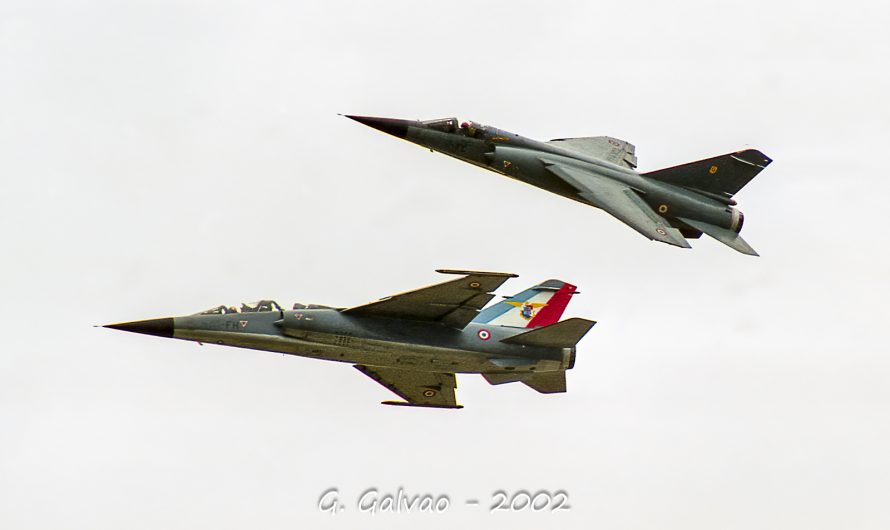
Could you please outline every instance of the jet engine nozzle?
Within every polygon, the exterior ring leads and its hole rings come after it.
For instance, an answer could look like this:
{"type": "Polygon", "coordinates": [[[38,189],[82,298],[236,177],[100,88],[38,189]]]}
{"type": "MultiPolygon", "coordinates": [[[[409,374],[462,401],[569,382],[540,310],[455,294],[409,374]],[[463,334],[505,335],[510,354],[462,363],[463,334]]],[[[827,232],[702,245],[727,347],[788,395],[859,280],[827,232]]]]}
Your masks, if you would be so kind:
{"type": "Polygon", "coordinates": [[[572,347],[566,352],[568,359],[565,370],[571,369],[574,367],[576,359],[576,348],[572,347]]]}
{"type": "Polygon", "coordinates": [[[732,214],[730,230],[734,231],[737,235],[741,232],[744,222],[744,215],[741,211],[736,208],[731,208],[731,214],[732,214]]]}

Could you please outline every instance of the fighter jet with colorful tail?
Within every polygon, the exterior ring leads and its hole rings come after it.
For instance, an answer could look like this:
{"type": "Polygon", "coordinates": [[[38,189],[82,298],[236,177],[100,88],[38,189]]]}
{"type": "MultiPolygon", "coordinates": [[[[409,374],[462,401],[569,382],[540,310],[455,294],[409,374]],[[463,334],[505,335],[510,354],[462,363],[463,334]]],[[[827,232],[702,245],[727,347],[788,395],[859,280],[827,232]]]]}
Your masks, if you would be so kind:
{"type": "Polygon", "coordinates": [[[421,407],[462,408],[455,400],[456,374],[479,373],[492,385],[520,382],[543,394],[566,392],[566,371],[575,364],[576,345],[596,322],[579,318],[559,321],[573,295],[578,294],[575,286],[559,280],[548,280],[487,307],[497,289],[515,274],[486,272],[438,270],[442,273],[460,275],[457,279],[392,296],[370,303],[348,308],[295,304],[291,310],[283,310],[276,302],[267,300],[238,307],[222,305],[193,315],[111,324],[104,327],[125,331],[210,344],[224,345],[348,363],[404,400],[382,402],[386,404],[421,407]]]}

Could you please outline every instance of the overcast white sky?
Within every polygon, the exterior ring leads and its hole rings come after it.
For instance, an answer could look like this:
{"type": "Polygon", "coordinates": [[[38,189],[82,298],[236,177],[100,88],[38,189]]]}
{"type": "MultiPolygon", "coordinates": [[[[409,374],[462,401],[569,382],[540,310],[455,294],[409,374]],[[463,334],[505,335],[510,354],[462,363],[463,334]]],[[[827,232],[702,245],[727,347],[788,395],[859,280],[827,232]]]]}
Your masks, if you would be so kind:
{"type": "Polygon", "coordinates": [[[2,235],[0,390],[0,529],[474,528],[671,529],[882,529],[890,526],[888,287],[887,152],[890,136],[888,7],[882,2],[520,2],[146,2],[7,0],[0,4],[0,220],[2,235]],[[262,298],[349,306],[441,280],[432,270],[443,267],[517,272],[503,295],[552,276],[578,284],[582,291],[566,314],[600,321],[581,344],[567,395],[543,396],[522,385],[491,387],[478,376],[459,376],[461,411],[415,410],[378,405],[391,394],[346,365],[93,329],[95,324],[189,313],[214,305],[262,298]],[[419,119],[459,116],[541,139],[607,134],[635,143],[643,171],[754,146],[776,161],[737,196],[746,217],[744,236],[763,257],[750,259],[706,238],[689,251],[647,241],[604,213],[435,154],[336,116],[338,112],[419,119]],[[410,493],[446,494],[453,503],[448,513],[375,516],[355,513],[354,500],[368,487],[394,493],[401,485],[410,493]],[[488,514],[492,492],[566,489],[573,510],[557,514],[488,514]],[[338,486],[348,511],[335,517],[316,511],[319,495],[338,486]]]}

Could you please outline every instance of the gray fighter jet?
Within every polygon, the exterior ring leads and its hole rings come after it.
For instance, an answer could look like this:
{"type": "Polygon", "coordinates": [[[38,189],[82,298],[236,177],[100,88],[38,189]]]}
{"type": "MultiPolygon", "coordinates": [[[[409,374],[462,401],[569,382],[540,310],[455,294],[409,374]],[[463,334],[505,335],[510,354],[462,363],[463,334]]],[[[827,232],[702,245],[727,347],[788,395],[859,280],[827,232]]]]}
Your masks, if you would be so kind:
{"type": "Polygon", "coordinates": [[[757,255],[753,248],[739,236],[745,216],[735,207],[734,195],[771,162],[770,158],[754,148],[646,173],[638,173],[634,146],[628,142],[606,136],[556,139],[545,142],[529,139],[510,132],[471,122],[458,123],[456,118],[422,121],[356,116],[346,117],[400,138],[577,201],[602,209],[650,239],[689,249],[687,238],[698,238],[704,233],[744,254],[757,255]]]}
{"type": "Polygon", "coordinates": [[[270,300],[233,307],[222,305],[194,315],[112,324],[104,327],[137,333],[350,363],[357,369],[401,397],[405,401],[384,401],[383,404],[461,409],[455,399],[456,373],[480,373],[493,385],[519,381],[542,393],[566,392],[565,371],[574,367],[577,343],[596,322],[579,318],[559,321],[572,296],[578,293],[574,285],[551,279],[483,309],[499,286],[516,275],[504,273],[440,270],[444,274],[459,274],[460,278],[350,308],[295,304],[290,311],[270,300]]]}

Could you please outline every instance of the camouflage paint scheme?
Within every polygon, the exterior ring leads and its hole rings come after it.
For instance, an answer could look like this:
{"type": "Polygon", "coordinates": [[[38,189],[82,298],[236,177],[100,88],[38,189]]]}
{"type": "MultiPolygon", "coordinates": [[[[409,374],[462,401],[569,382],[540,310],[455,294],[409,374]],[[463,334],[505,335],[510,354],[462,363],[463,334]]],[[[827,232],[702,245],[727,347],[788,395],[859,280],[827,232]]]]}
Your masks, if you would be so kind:
{"type": "Polygon", "coordinates": [[[564,138],[541,142],[499,129],[471,122],[458,123],[456,118],[422,121],[356,116],[346,116],[354,120],[392,135],[537,187],[604,210],[648,238],[680,247],[691,248],[685,238],[698,238],[704,233],[744,254],[758,255],[739,235],[745,219],[732,196],[771,162],[770,158],[753,148],[647,173],[638,173],[634,146],[625,141],[609,137],[564,138]]]}

